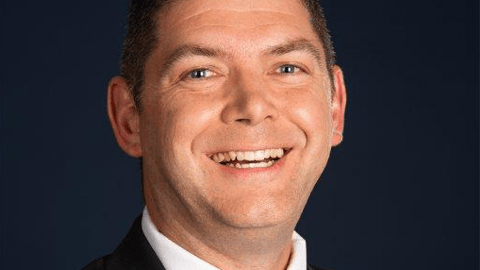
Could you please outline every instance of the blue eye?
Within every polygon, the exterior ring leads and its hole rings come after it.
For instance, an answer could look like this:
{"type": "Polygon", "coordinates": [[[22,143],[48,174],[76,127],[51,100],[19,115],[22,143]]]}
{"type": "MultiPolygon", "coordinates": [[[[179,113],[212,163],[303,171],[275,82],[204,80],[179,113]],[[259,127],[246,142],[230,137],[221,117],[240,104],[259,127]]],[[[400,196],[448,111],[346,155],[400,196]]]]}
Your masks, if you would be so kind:
{"type": "Polygon", "coordinates": [[[284,73],[291,74],[296,72],[298,68],[298,67],[291,65],[285,65],[278,68],[278,70],[279,73],[284,73]]]}
{"type": "Polygon", "coordinates": [[[192,71],[188,74],[188,78],[193,79],[203,79],[208,77],[212,75],[210,70],[204,69],[197,69],[192,71]]]}

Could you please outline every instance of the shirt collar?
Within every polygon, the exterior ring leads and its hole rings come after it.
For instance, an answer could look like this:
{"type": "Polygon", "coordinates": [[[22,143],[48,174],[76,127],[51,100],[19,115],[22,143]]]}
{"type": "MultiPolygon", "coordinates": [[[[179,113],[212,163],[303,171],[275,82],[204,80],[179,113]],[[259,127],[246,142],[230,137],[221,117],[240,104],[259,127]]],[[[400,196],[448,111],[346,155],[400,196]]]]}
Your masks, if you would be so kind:
{"type": "MultiPolygon", "coordinates": [[[[219,270],[219,269],[197,257],[173,242],[157,230],[150,218],[147,208],[145,207],[143,212],[142,221],[142,230],[146,238],[154,251],[162,263],[166,270],[182,270],[187,269],[210,270],[219,270]]],[[[307,269],[306,246],[306,242],[298,233],[293,232],[292,240],[293,246],[292,256],[291,256],[289,265],[286,270],[303,270],[307,269]]]]}

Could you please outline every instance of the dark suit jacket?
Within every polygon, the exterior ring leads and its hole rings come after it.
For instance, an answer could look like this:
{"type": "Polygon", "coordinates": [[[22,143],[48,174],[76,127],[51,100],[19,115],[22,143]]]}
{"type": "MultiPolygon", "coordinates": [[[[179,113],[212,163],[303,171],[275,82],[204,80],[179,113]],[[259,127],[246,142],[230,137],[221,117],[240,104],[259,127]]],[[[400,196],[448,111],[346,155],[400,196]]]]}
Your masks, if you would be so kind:
{"type": "MultiPolygon", "coordinates": [[[[113,253],[93,261],[82,270],[165,270],[162,264],[148,242],[143,233],[141,226],[141,215],[134,222],[129,232],[125,238],[113,253]]],[[[323,270],[323,269],[308,265],[307,270],[323,270]]],[[[188,270],[195,270],[193,269],[185,269],[188,270]]]]}

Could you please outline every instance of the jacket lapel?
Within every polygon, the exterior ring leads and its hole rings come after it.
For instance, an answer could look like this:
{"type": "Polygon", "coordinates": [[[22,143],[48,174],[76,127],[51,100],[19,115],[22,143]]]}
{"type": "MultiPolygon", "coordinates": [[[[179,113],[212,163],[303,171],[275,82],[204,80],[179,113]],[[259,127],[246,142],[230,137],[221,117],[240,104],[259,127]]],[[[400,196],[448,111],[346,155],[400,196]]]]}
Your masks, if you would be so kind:
{"type": "Polygon", "coordinates": [[[142,269],[157,270],[165,270],[162,264],[148,242],[143,233],[141,226],[141,216],[136,218],[136,219],[127,235],[122,242],[117,248],[109,257],[105,265],[106,270],[138,270],[142,269]]]}

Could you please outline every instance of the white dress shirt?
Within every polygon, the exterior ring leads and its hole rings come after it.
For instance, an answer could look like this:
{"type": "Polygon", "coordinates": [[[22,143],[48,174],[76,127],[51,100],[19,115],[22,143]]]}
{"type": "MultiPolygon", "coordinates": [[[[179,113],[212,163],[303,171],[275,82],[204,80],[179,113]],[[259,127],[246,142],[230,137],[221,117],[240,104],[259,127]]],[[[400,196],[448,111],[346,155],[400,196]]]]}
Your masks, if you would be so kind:
{"type": "MultiPolygon", "coordinates": [[[[142,230],[147,240],[162,263],[166,270],[183,270],[187,269],[206,270],[218,270],[220,269],[208,263],[197,257],[173,242],[157,230],[150,218],[147,208],[145,207],[143,212],[142,221],[142,230]]],[[[293,231],[292,241],[293,247],[293,251],[287,270],[307,270],[306,246],[306,242],[300,235],[293,231]]]]}

